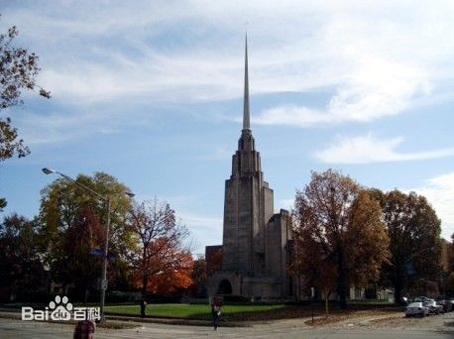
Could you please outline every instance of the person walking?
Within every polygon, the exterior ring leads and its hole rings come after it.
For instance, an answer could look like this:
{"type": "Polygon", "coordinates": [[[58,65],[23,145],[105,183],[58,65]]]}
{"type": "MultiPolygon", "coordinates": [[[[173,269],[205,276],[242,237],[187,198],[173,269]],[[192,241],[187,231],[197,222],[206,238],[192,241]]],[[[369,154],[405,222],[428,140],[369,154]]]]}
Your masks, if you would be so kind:
{"type": "Polygon", "coordinates": [[[89,319],[85,319],[78,322],[77,323],[74,331],[73,338],[76,339],[93,339],[95,330],[95,323],[89,319]]]}
{"type": "Polygon", "coordinates": [[[144,297],[142,297],[140,304],[140,312],[141,318],[144,318],[146,313],[146,305],[147,305],[146,301],[144,297]]]}
{"type": "Polygon", "coordinates": [[[214,330],[218,330],[217,329],[219,325],[219,319],[221,314],[220,307],[221,306],[216,305],[213,303],[212,302],[211,308],[213,323],[214,330]]]}

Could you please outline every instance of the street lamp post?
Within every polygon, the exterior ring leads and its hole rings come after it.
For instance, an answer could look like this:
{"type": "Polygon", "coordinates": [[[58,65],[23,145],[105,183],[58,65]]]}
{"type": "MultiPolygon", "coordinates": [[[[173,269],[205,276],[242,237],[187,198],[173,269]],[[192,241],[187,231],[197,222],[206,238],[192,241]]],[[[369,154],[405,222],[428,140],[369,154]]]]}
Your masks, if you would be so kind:
{"type": "MultiPolygon", "coordinates": [[[[102,200],[106,203],[106,211],[107,219],[105,233],[105,239],[103,251],[102,271],[101,275],[100,302],[100,310],[101,322],[105,322],[105,316],[104,312],[105,304],[105,294],[107,287],[107,268],[108,258],[109,236],[111,220],[111,196],[105,196],[99,193],[85,185],[62,173],[58,171],[51,169],[47,168],[43,168],[42,171],[46,174],[57,174],[69,181],[74,183],[92,194],[102,200]]],[[[122,192],[130,197],[134,197],[134,193],[130,192],[122,192]]]]}
{"type": "Polygon", "coordinates": [[[109,196],[106,201],[107,214],[107,218],[105,234],[105,238],[103,254],[102,269],[101,284],[100,291],[100,308],[101,322],[105,321],[104,309],[105,305],[105,293],[107,289],[107,267],[108,255],[109,237],[111,216],[110,205],[111,201],[109,196]]]}

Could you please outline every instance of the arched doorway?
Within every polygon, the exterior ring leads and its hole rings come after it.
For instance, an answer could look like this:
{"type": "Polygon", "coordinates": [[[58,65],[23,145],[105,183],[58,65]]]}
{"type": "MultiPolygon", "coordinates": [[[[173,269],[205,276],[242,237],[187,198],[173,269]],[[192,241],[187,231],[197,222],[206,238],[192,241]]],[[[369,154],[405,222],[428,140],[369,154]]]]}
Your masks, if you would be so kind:
{"type": "Polygon", "coordinates": [[[232,294],[232,286],[230,282],[226,279],[224,279],[219,283],[218,290],[218,294],[226,295],[228,294],[232,294]]]}

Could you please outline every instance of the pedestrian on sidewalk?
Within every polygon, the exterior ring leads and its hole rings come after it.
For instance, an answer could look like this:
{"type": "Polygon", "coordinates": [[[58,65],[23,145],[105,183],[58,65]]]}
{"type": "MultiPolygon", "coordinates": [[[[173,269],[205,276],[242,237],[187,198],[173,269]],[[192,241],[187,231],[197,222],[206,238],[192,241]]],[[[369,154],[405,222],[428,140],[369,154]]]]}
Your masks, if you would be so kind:
{"type": "Polygon", "coordinates": [[[217,329],[219,325],[219,321],[221,314],[221,308],[223,304],[223,296],[221,295],[215,295],[209,298],[211,308],[212,318],[214,330],[218,330],[217,329]]]}
{"type": "Polygon", "coordinates": [[[93,339],[95,330],[95,326],[94,322],[88,319],[87,319],[77,322],[74,332],[73,337],[75,339],[93,339]]]}
{"type": "Polygon", "coordinates": [[[219,319],[221,314],[220,307],[220,306],[213,304],[211,305],[212,311],[211,309],[212,315],[214,331],[215,329],[216,331],[219,325],[219,319]]]}
{"type": "Polygon", "coordinates": [[[147,305],[146,301],[144,297],[142,297],[140,304],[140,312],[141,318],[144,318],[146,314],[146,305],[147,305]]]}

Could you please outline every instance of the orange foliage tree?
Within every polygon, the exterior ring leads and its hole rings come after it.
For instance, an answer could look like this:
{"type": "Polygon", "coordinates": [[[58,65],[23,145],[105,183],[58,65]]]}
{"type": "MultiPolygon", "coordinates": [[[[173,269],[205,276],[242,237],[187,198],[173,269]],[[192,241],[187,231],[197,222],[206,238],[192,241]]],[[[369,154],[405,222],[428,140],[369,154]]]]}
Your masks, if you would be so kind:
{"type": "Polygon", "coordinates": [[[150,246],[149,250],[156,254],[149,258],[149,262],[141,264],[149,268],[144,270],[134,268],[131,282],[133,286],[154,295],[165,296],[170,296],[179,291],[188,288],[192,283],[191,274],[193,266],[193,260],[190,252],[170,247],[166,239],[161,238],[154,241],[150,246]],[[145,275],[147,275],[145,285],[145,290],[143,285],[145,275]],[[147,271],[152,274],[146,274],[147,271]]]}
{"type": "Polygon", "coordinates": [[[134,204],[130,210],[127,219],[127,226],[130,232],[132,246],[127,254],[129,261],[132,266],[131,284],[137,288],[141,289],[143,295],[150,293],[167,296],[179,290],[189,287],[192,282],[190,276],[193,265],[193,260],[189,248],[184,246],[183,241],[189,234],[187,228],[176,221],[175,212],[168,203],[156,200],[146,201],[140,204],[134,204]]]}

